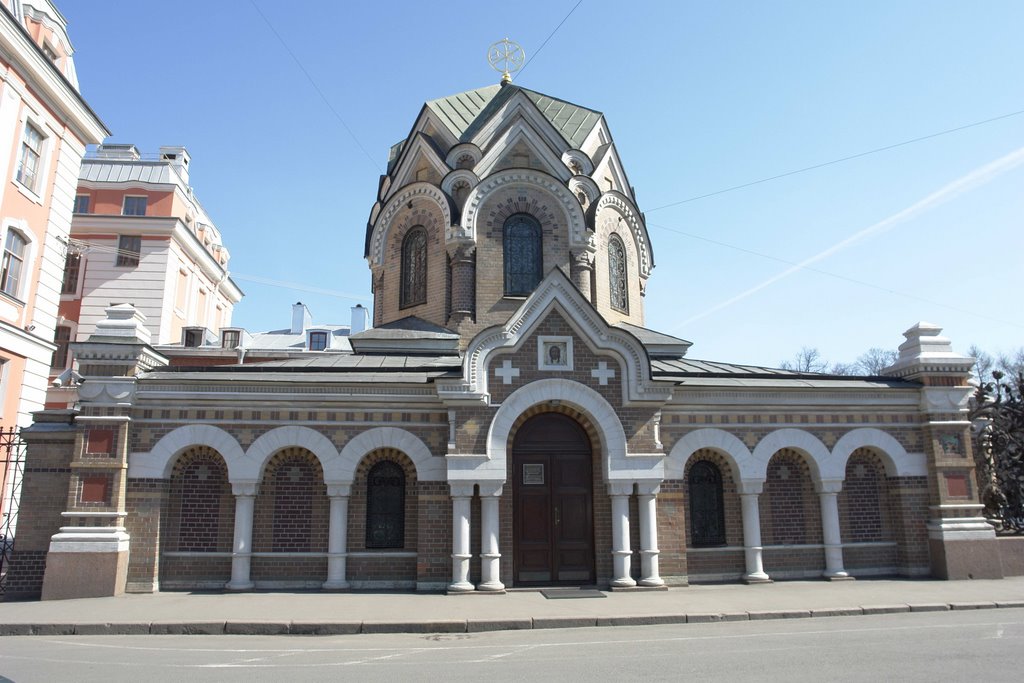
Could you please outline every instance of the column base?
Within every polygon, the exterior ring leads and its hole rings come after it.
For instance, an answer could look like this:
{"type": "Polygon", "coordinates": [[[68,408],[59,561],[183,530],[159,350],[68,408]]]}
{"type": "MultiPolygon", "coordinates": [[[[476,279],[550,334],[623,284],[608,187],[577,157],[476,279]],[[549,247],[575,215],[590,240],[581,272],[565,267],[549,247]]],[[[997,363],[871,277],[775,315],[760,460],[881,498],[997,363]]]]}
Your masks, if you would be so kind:
{"type": "Polygon", "coordinates": [[[773,581],[767,573],[760,572],[762,573],[756,573],[744,575],[742,578],[742,582],[749,585],[756,584],[764,584],[773,583],[773,581]]]}
{"type": "Polygon", "coordinates": [[[453,594],[470,594],[475,592],[476,588],[471,582],[460,582],[458,583],[454,583],[449,585],[446,592],[450,595],[453,594]]]}
{"type": "Polygon", "coordinates": [[[506,590],[504,584],[500,582],[489,582],[487,583],[482,583],[475,589],[480,592],[491,594],[505,594],[506,590]]]}
{"type": "Polygon", "coordinates": [[[850,576],[847,572],[844,571],[840,572],[831,573],[827,572],[823,573],[823,578],[829,581],[854,581],[855,577],[850,576]]]}
{"type": "Polygon", "coordinates": [[[347,581],[326,581],[321,585],[321,590],[332,592],[345,592],[351,590],[350,585],[347,581]]]}
{"type": "Polygon", "coordinates": [[[642,579],[638,582],[638,586],[647,588],[664,587],[665,585],[664,580],[659,577],[657,578],[650,578],[642,579]]]}
{"type": "Polygon", "coordinates": [[[637,587],[637,582],[631,578],[627,577],[625,578],[621,578],[615,579],[610,582],[610,586],[612,589],[633,588],[637,587]]]}
{"type": "Polygon", "coordinates": [[[252,591],[255,587],[254,583],[250,581],[246,582],[237,582],[229,581],[224,587],[226,591],[238,592],[252,591]]]}

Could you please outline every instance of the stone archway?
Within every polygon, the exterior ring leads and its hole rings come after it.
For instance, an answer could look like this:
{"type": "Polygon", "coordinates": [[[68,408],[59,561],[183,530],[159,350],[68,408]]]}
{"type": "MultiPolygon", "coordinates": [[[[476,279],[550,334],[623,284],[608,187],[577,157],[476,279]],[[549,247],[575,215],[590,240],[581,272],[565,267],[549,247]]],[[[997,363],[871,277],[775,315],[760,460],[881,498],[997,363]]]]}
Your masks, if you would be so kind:
{"type": "Polygon", "coordinates": [[[543,412],[527,419],[517,431],[512,445],[513,545],[514,550],[513,573],[515,585],[587,585],[596,582],[592,466],[592,444],[582,425],[569,416],[558,412],[543,412]]]}

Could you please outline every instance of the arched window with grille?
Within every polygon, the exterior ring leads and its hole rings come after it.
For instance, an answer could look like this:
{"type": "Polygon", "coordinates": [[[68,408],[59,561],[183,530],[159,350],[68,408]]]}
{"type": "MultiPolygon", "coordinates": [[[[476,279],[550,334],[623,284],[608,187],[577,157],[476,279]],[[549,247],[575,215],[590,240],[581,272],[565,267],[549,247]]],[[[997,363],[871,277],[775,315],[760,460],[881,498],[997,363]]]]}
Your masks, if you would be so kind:
{"type": "Polygon", "coordinates": [[[726,544],[722,475],[718,467],[710,462],[703,460],[693,463],[688,475],[688,487],[692,542],[694,547],[718,546],[726,544]]]}
{"type": "Polygon", "coordinates": [[[365,548],[402,548],[404,544],[405,490],[405,473],[400,465],[392,461],[381,461],[370,468],[367,478],[366,539],[365,548]]]}
{"type": "Polygon", "coordinates": [[[416,226],[407,233],[402,242],[401,263],[401,296],[400,307],[407,307],[426,303],[427,279],[427,239],[426,230],[421,226],[416,226]]]}
{"type": "Polygon", "coordinates": [[[506,296],[525,296],[530,294],[540,282],[543,273],[542,262],[542,229],[539,221],[527,214],[519,213],[511,216],[505,221],[503,230],[504,248],[504,290],[506,296]]]}
{"type": "Polygon", "coordinates": [[[627,265],[625,248],[620,236],[612,234],[609,240],[608,249],[610,304],[612,308],[628,314],[629,310],[627,279],[627,265]]]}

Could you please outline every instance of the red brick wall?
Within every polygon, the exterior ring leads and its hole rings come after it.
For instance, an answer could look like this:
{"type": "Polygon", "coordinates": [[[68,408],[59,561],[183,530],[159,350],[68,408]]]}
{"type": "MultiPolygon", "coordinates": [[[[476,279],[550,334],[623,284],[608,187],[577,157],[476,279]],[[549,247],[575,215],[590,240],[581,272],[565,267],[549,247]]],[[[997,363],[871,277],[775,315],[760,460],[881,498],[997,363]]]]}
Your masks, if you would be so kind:
{"type": "Polygon", "coordinates": [[[692,526],[690,522],[689,473],[693,465],[700,461],[707,461],[716,466],[721,474],[725,525],[726,547],[743,547],[742,509],[741,501],[731,467],[724,457],[712,449],[700,449],[694,453],[687,463],[682,488],[687,520],[684,525],[686,547],[690,550],[687,554],[687,562],[691,578],[697,577],[698,582],[700,574],[717,575],[740,574],[746,570],[743,551],[705,551],[693,548],[692,526]]]}
{"type": "Polygon", "coordinates": [[[230,552],[232,547],[234,516],[234,498],[228,478],[227,467],[219,453],[207,447],[194,447],[181,455],[175,465],[170,482],[168,510],[162,542],[163,551],[218,552],[230,552]]]}
{"type": "Polygon", "coordinates": [[[774,572],[814,572],[824,568],[824,552],[822,548],[786,548],[769,546],[823,545],[819,499],[814,489],[808,465],[801,454],[789,449],[782,449],[773,456],[769,463],[764,491],[759,498],[765,571],[770,575],[774,572]]]}

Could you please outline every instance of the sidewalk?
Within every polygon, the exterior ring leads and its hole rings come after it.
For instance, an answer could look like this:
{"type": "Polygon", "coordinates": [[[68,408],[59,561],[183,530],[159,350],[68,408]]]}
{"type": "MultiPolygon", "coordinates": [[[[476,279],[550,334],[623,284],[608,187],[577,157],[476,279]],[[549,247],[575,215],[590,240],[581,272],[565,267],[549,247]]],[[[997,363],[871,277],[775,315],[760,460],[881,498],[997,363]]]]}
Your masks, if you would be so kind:
{"type": "Polygon", "coordinates": [[[603,592],[603,597],[550,599],[535,591],[512,591],[503,595],[485,594],[450,595],[399,593],[279,593],[211,594],[170,593],[56,601],[0,603],[0,635],[196,634],[315,634],[472,632],[516,629],[635,625],[757,619],[800,618],[958,609],[1024,608],[1024,576],[998,580],[952,581],[911,580],[801,581],[756,585],[700,585],[663,591],[603,592]]]}

